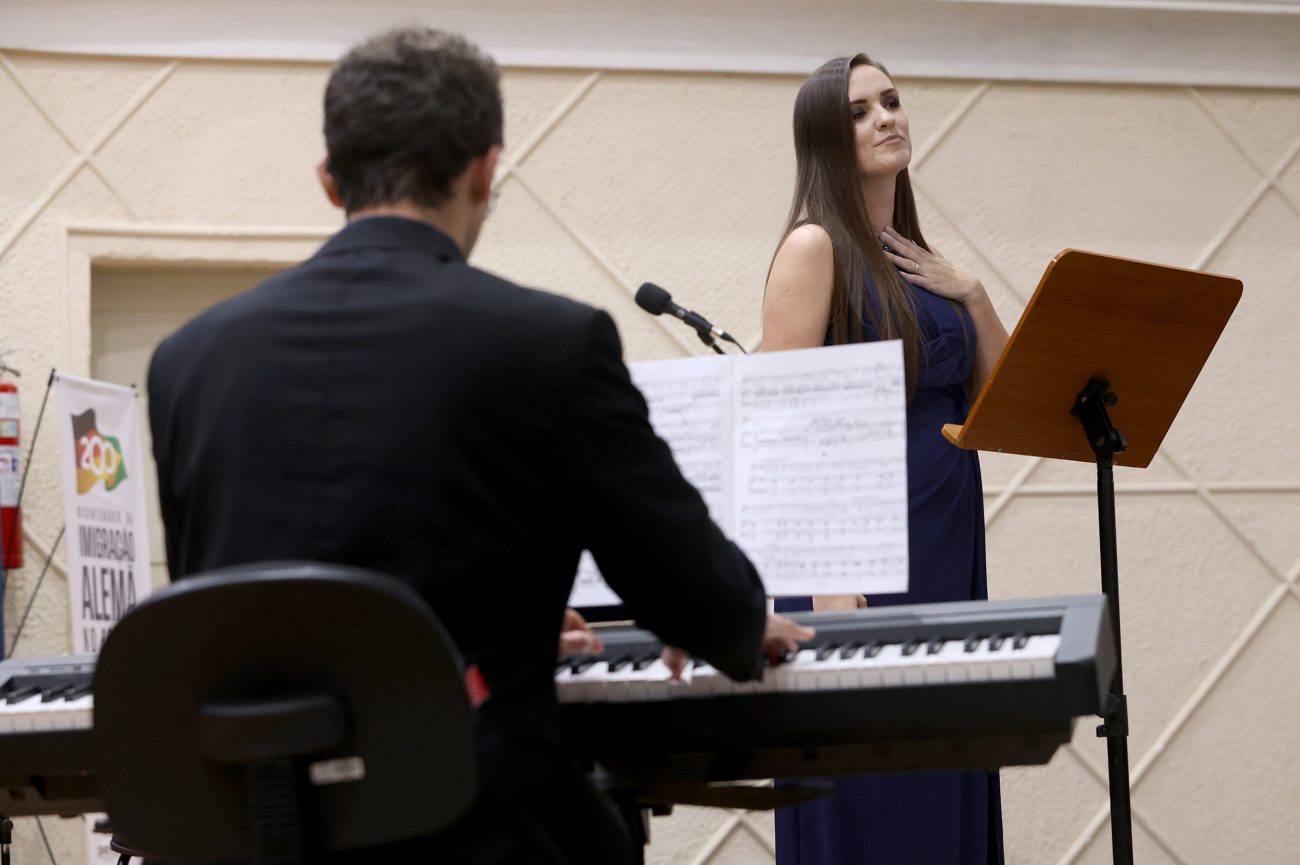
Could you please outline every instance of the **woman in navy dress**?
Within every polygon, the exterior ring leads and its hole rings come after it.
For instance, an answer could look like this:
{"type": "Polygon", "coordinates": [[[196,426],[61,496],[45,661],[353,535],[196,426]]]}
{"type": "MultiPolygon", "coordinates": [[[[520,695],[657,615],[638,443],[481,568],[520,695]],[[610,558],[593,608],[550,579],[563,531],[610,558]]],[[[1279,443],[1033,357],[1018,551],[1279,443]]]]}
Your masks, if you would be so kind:
{"type": "MultiPolygon", "coordinates": [[[[940,434],[942,424],[964,422],[971,395],[979,390],[1008,337],[980,281],[947,261],[929,246],[921,232],[907,171],[911,156],[909,125],[899,94],[884,68],[862,54],[826,62],[800,89],[793,112],[798,178],[788,227],[770,268],[763,306],[763,348],[768,351],[881,339],[902,340],[908,385],[907,422],[910,580],[908,593],[870,597],[871,606],[987,599],[981,479],[977,455],[950,445],[940,434]]],[[[777,812],[777,865],[1001,865],[1003,858],[998,775],[985,772],[930,772],[835,779],[836,794],[777,812]]],[[[846,609],[868,604],[868,598],[852,595],[777,600],[777,611],[846,609]]]]}

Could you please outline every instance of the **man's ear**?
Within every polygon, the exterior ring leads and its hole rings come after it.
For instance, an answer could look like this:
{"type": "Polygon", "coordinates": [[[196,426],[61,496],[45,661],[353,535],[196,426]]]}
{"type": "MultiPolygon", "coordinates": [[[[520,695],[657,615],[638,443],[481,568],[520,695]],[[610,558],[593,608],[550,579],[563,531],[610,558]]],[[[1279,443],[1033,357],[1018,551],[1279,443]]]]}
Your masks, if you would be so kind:
{"type": "Polygon", "coordinates": [[[328,157],[319,163],[316,169],[318,179],[329,200],[335,207],[342,208],[344,207],[337,185],[333,177],[328,168],[328,157]]]}
{"type": "Polygon", "coordinates": [[[477,203],[486,201],[491,197],[492,185],[501,150],[500,145],[495,145],[488,150],[477,164],[472,172],[470,193],[473,201],[477,203]]]}

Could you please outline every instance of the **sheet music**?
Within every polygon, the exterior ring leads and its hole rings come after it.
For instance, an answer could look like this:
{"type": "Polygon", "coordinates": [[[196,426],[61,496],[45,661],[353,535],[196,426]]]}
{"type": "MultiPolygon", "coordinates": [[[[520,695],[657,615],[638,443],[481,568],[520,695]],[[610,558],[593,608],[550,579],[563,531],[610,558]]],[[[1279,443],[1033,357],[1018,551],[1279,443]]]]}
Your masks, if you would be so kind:
{"type": "Polygon", "coordinates": [[[581,555],[568,604],[573,607],[611,606],[622,604],[621,600],[605,582],[590,552],[584,550],[581,555]]]}
{"type": "Polygon", "coordinates": [[[756,564],[771,595],[902,592],[907,590],[908,562],[905,388],[900,344],[880,342],[755,355],[736,365],[735,493],[734,538],[756,564]]]}
{"type": "MultiPolygon", "coordinates": [[[[630,375],[646,397],[653,427],[668,443],[684,475],[699,489],[714,519],[752,558],[772,595],[906,592],[908,575],[905,392],[901,348],[896,341],[743,356],[716,356],[630,364],[630,375]]],[[[617,603],[617,596],[605,585],[590,555],[584,553],[570,605],[589,606],[617,603]]]]}
{"type": "Polygon", "coordinates": [[[629,365],[630,376],[646,398],[652,424],[657,434],[667,442],[683,474],[700,492],[714,520],[724,527],[729,525],[732,512],[732,448],[733,358],[716,356],[637,363],[629,365]]]}
{"type": "MultiPolygon", "coordinates": [[[[731,431],[733,374],[729,357],[716,356],[635,363],[628,365],[630,376],[646,398],[652,426],[669,446],[685,478],[699,490],[713,519],[725,528],[730,524],[732,508],[732,486],[731,431]]],[[[571,606],[606,606],[622,603],[603,580],[591,554],[583,551],[569,602],[571,606]]]]}

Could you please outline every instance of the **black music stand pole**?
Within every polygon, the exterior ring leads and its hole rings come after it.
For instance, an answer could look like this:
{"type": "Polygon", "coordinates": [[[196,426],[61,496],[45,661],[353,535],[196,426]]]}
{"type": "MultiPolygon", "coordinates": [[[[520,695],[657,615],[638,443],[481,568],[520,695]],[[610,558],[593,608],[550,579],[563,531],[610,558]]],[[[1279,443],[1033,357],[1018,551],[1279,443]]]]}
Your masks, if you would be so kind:
{"type": "Polygon", "coordinates": [[[1115,670],[1108,701],[1103,714],[1104,723],[1098,726],[1097,735],[1106,739],[1107,746],[1113,861],[1118,865],[1133,865],[1133,850],[1127,738],[1129,730],[1126,694],[1123,686],[1115,505],[1113,472],[1114,454],[1126,450],[1127,444],[1123,434],[1111,422],[1107,408],[1119,402],[1105,378],[1093,378],[1079,394],[1070,413],[1078,418],[1096,457],[1097,469],[1099,531],[1102,589],[1107,599],[1115,645],[1115,670]]]}
{"type": "Polygon", "coordinates": [[[1133,865],[1127,741],[1129,722],[1122,672],[1113,465],[1143,468],[1150,464],[1240,298],[1243,284],[1234,278],[1075,250],[1064,250],[1049,265],[963,425],[945,425],[943,435],[959,447],[1097,464],[1099,532],[1103,591],[1107,598],[1116,652],[1115,674],[1098,733],[1107,743],[1113,857],[1116,865],[1133,865]],[[1124,393],[1125,405],[1114,412],[1128,435],[1113,426],[1108,409],[1118,403],[1111,384],[1124,393]],[[1087,439],[1078,436],[1081,423],[1087,439]]]}

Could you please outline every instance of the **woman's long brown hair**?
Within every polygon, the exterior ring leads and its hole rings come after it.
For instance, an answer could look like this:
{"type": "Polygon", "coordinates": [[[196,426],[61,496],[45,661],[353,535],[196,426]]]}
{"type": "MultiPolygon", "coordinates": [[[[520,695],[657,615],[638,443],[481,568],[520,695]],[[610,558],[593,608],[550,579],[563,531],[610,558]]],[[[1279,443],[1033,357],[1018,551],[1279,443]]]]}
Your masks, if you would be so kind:
{"type": "MultiPolygon", "coordinates": [[[[795,191],[782,242],[795,228],[807,223],[819,224],[831,237],[834,259],[834,271],[830,323],[833,344],[862,341],[864,317],[871,321],[881,339],[902,339],[908,394],[914,391],[921,333],[910,290],[884,254],[868,216],[862,188],[848,89],[851,70],[860,65],[870,65],[889,75],[883,66],[863,54],[829,60],[813,73],[801,87],[795,101],[793,124],[797,165],[795,191]],[[876,290],[877,304],[868,303],[867,274],[876,290]]],[[[893,218],[894,229],[928,251],[929,247],[921,232],[907,169],[897,174],[893,218]]]]}

